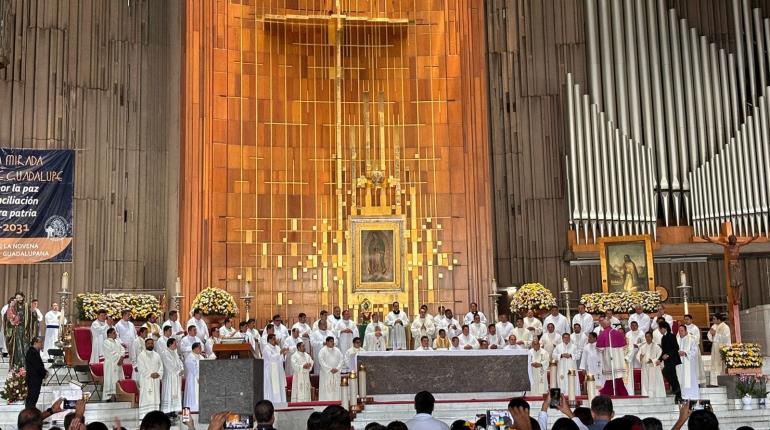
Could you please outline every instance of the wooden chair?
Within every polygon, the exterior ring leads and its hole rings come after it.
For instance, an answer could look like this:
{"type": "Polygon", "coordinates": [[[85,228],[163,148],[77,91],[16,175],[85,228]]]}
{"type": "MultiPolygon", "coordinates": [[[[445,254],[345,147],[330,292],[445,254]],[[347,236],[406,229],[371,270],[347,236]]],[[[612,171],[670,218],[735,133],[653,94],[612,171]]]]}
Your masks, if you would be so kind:
{"type": "Polygon", "coordinates": [[[139,390],[135,380],[129,379],[123,379],[118,381],[116,389],[116,397],[117,401],[124,402],[130,402],[133,408],[138,407],[139,390]]]}

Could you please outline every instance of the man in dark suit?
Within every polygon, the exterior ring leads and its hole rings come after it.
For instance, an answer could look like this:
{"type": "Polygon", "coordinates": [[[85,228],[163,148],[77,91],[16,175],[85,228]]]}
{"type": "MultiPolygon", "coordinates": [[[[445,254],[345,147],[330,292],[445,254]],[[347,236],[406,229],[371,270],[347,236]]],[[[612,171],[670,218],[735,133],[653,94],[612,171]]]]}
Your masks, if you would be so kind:
{"type": "Polygon", "coordinates": [[[679,346],[675,335],[672,333],[669,324],[662,318],[658,320],[658,325],[661,335],[662,333],[661,344],[662,356],[658,359],[664,363],[664,367],[662,371],[663,375],[669,384],[672,392],[675,396],[675,403],[681,402],[681,391],[676,370],[676,366],[682,363],[679,354],[679,346]]]}
{"type": "Polygon", "coordinates": [[[41,350],[43,347],[43,337],[35,337],[30,347],[27,351],[25,357],[26,380],[27,388],[27,396],[25,404],[26,408],[35,407],[39,397],[42,384],[47,374],[41,358],[41,350]]]}

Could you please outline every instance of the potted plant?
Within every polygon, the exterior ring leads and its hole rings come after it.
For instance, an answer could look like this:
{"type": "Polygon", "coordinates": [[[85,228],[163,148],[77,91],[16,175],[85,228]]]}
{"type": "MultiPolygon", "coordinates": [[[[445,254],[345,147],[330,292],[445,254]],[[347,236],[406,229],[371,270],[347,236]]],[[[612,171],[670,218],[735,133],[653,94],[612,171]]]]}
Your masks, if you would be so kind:
{"type": "Polygon", "coordinates": [[[192,306],[193,309],[200,309],[208,324],[215,326],[219,326],[225,318],[234,317],[238,311],[237,305],[233,296],[225,290],[212,287],[208,287],[200,292],[193,301],[192,306]]]}
{"type": "Polygon", "coordinates": [[[8,402],[8,404],[19,403],[23,403],[27,396],[27,388],[25,379],[26,371],[23,367],[15,368],[14,366],[10,371],[6,380],[3,388],[0,392],[0,397],[8,402]]]}
{"type": "Polygon", "coordinates": [[[532,309],[537,313],[541,313],[547,311],[552,306],[556,305],[556,300],[551,291],[539,283],[529,283],[521,286],[512,294],[510,307],[512,314],[517,314],[520,309],[532,309]]]}
{"type": "Polygon", "coordinates": [[[765,379],[763,376],[749,375],[741,375],[737,377],[735,388],[737,395],[741,400],[744,410],[756,409],[761,399],[765,399],[768,393],[765,379]]]}

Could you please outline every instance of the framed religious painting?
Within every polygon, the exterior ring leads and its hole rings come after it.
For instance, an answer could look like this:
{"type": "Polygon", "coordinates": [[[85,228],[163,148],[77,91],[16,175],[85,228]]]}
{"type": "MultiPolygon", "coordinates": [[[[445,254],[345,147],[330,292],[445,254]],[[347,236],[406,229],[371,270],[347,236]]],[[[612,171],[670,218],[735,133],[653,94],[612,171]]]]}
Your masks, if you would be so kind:
{"type": "Polygon", "coordinates": [[[604,292],[630,292],[650,290],[654,292],[655,288],[652,242],[650,235],[637,235],[633,236],[603,237],[599,239],[599,246],[602,277],[602,287],[604,292]]]}
{"type": "Polygon", "coordinates": [[[351,247],[352,249],[353,293],[384,291],[403,291],[403,271],[404,243],[403,239],[404,219],[400,217],[375,218],[367,217],[351,217],[352,239],[351,247]]]}

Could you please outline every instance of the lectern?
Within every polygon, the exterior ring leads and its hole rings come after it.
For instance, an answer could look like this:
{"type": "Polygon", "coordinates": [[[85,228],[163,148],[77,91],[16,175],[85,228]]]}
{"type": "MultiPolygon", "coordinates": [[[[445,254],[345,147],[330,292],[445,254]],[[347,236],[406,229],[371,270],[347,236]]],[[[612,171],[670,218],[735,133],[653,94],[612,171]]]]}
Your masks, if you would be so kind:
{"type": "Polygon", "coordinates": [[[236,358],[245,359],[253,357],[252,350],[248,343],[240,343],[236,344],[215,344],[212,349],[217,359],[231,359],[236,358]]]}

